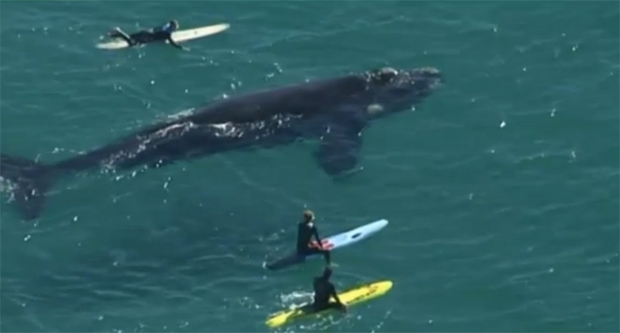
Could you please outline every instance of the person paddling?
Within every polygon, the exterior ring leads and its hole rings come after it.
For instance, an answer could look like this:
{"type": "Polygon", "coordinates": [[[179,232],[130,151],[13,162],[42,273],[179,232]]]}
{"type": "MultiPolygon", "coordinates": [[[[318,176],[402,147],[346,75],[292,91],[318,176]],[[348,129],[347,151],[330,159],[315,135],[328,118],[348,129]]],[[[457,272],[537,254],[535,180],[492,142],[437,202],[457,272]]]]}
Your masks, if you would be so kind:
{"type": "Polygon", "coordinates": [[[112,30],[108,35],[112,38],[121,38],[127,42],[130,47],[149,43],[157,41],[162,41],[166,40],[173,46],[180,49],[188,50],[188,49],[176,43],[172,38],[172,33],[178,30],[179,26],[178,22],[175,20],[171,20],[165,24],[152,29],[144,30],[131,34],[127,34],[118,27],[112,30]]]}

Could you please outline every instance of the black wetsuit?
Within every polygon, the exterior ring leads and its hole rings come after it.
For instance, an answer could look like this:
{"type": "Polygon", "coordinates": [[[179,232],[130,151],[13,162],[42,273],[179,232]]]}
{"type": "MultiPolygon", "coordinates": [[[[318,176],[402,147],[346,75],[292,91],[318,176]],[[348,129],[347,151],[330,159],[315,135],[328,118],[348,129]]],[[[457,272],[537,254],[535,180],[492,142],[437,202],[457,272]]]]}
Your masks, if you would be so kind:
{"type": "Polygon", "coordinates": [[[330,254],[329,250],[325,250],[315,247],[310,247],[310,241],[313,235],[314,236],[318,244],[321,244],[321,240],[318,234],[317,228],[311,223],[300,222],[298,226],[297,251],[297,255],[305,256],[322,253],[323,254],[327,264],[329,265],[331,261],[330,254]]]}
{"type": "Polygon", "coordinates": [[[114,32],[109,36],[115,38],[122,38],[131,46],[148,43],[156,41],[164,40],[168,40],[170,44],[178,48],[183,48],[172,40],[171,35],[174,30],[169,22],[165,25],[154,29],[148,30],[144,30],[128,35],[124,33],[118,32],[114,32]]]}
{"type": "Polygon", "coordinates": [[[314,293],[314,301],[312,305],[313,311],[316,312],[322,311],[330,308],[339,309],[339,310],[343,308],[343,305],[339,302],[337,294],[334,285],[328,280],[323,277],[315,277],[313,283],[314,293]],[[335,298],[336,302],[330,302],[330,296],[335,298]]]}

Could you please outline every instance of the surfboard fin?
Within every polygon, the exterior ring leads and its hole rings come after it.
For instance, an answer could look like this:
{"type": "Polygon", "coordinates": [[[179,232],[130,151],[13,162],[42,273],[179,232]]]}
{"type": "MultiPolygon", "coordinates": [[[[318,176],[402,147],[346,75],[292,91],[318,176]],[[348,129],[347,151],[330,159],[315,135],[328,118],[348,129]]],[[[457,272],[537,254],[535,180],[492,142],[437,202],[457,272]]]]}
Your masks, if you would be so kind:
{"type": "Polygon", "coordinates": [[[45,194],[51,185],[53,180],[52,168],[29,159],[1,154],[0,157],[0,176],[4,183],[8,183],[16,201],[18,210],[23,218],[28,221],[38,218],[43,209],[45,202],[45,194]]]}

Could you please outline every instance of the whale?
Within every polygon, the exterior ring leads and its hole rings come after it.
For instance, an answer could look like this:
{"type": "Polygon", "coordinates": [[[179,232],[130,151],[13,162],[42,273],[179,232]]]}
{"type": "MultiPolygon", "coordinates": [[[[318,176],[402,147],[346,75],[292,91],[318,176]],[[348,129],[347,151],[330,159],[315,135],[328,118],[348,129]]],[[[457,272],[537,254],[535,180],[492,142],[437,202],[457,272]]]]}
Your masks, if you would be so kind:
{"type": "Polygon", "coordinates": [[[312,153],[317,165],[329,177],[336,178],[356,168],[359,163],[363,143],[362,134],[372,121],[410,109],[435,91],[444,81],[442,73],[436,68],[430,67],[403,69],[384,67],[248,93],[213,102],[197,109],[194,113],[170,120],[154,123],[98,148],[55,163],[45,163],[14,154],[0,153],[0,178],[10,191],[18,212],[24,220],[29,221],[40,217],[45,206],[46,194],[57,179],[95,170],[108,169],[121,172],[140,167],[159,168],[181,161],[186,161],[235,150],[265,149],[290,144],[302,140],[317,140],[318,148],[312,153]]]}

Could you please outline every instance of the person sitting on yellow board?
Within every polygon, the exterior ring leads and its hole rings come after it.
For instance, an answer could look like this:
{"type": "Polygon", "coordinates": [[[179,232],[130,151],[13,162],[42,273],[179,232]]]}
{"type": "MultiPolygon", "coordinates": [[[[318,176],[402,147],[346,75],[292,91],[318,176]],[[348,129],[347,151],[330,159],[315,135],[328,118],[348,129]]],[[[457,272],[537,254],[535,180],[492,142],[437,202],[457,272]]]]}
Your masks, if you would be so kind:
{"type": "Polygon", "coordinates": [[[329,267],[325,267],[322,276],[315,277],[313,282],[314,296],[314,301],[312,304],[313,312],[319,312],[331,308],[347,312],[347,306],[341,302],[338,296],[334,285],[329,281],[332,274],[332,269],[329,267]],[[336,302],[330,302],[330,297],[334,298],[336,302]]]}
{"type": "Polygon", "coordinates": [[[172,20],[161,26],[152,29],[140,31],[129,35],[117,27],[108,34],[110,38],[121,38],[127,42],[129,46],[133,46],[163,40],[168,40],[171,45],[178,48],[187,50],[188,49],[176,43],[171,36],[174,31],[178,30],[179,26],[178,22],[176,20],[172,20]]]}

